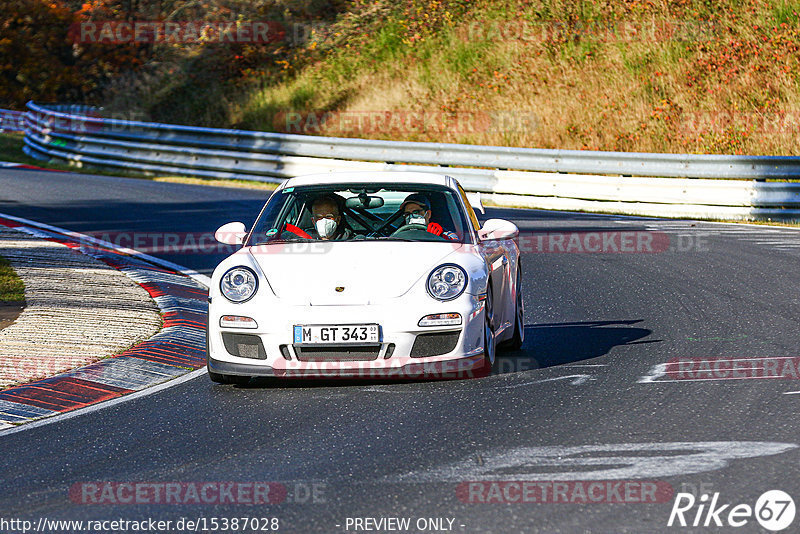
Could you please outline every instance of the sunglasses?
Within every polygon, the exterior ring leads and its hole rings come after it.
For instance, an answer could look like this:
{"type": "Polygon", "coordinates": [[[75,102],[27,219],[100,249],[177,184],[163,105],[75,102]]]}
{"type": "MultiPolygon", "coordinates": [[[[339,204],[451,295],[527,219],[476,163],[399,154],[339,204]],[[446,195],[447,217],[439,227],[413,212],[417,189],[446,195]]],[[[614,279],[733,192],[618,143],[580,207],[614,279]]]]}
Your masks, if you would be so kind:
{"type": "Polygon", "coordinates": [[[326,214],[318,214],[312,215],[312,219],[316,221],[317,220],[326,219],[330,219],[334,220],[338,218],[340,216],[330,213],[326,214]]]}

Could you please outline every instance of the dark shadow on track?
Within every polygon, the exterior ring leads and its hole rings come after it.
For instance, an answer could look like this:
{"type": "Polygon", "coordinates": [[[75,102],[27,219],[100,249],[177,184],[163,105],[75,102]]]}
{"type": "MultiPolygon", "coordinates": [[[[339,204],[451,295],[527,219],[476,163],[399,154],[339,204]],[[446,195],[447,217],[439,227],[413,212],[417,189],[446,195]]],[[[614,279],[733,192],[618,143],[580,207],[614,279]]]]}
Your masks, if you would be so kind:
{"type": "Polygon", "coordinates": [[[521,350],[509,352],[500,353],[493,374],[501,374],[555,366],[587,360],[605,355],[614,347],[642,343],[656,343],[662,340],[638,341],[652,334],[650,329],[631,327],[643,320],[623,320],[619,321],[594,321],[525,325],[525,342],[521,350]]]}
{"type": "MultiPolygon", "coordinates": [[[[582,361],[605,355],[616,346],[646,343],[656,343],[662,340],[638,341],[652,334],[650,329],[631,327],[643,320],[624,320],[620,321],[598,321],[526,325],[525,330],[526,339],[522,349],[516,351],[498,352],[491,375],[522,372],[582,361]]],[[[325,387],[344,387],[424,382],[481,378],[487,376],[487,369],[450,376],[408,378],[301,378],[254,378],[246,385],[234,386],[238,388],[260,388],[283,389],[325,387]]]]}

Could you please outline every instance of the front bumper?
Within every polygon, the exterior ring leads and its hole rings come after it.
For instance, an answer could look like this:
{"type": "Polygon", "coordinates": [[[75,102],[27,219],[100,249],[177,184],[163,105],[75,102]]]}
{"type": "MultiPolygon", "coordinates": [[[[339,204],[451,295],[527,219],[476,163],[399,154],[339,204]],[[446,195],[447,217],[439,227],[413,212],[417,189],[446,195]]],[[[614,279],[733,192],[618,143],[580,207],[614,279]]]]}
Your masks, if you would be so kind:
{"type": "MultiPolygon", "coordinates": [[[[275,369],[267,365],[260,365],[233,363],[217,360],[210,356],[208,358],[208,370],[220,374],[242,376],[290,378],[355,378],[378,379],[384,378],[401,379],[445,378],[466,378],[483,376],[484,366],[483,353],[473,356],[425,363],[415,362],[399,367],[381,367],[374,365],[363,365],[344,367],[340,365],[328,365],[335,362],[316,362],[312,365],[305,365],[294,368],[275,369]]],[[[367,362],[354,362],[362,365],[367,362]]]]}
{"type": "Polygon", "coordinates": [[[209,336],[208,365],[209,371],[226,375],[293,377],[299,378],[314,377],[410,378],[468,376],[479,373],[484,366],[483,351],[483,301],[476,296],[466,294],[451,302],[432,302],[430,298],[424,307],[401,306],[401,302],[340,306],[271,306],[267,312],[263,307],[234,305],[218,298],[209,308],[209,336]],[[316,359],[312,361],[302,361],[293,342],[293,327],[297,324],[355,324],[378,323],[381,328],[380,347],[375,348],[375,357],[370,359],[316,359]],[[452,333],[459,337],[452,350],[432,356],[412,357],[412,349],[419,334],[452,333]],[[233,334],[255,336],[263,349],[251,351],[250,357],[241,357],[226,349],[222,334],[233,334]],[[421,327],[417,325],[423,316],[437,313],[459,313],[463,317],[461,326],[421,327]],[[240,315],[254,318],[259,326],[255,329],[220,327],[219,320],[222,315],[240,315]]]}

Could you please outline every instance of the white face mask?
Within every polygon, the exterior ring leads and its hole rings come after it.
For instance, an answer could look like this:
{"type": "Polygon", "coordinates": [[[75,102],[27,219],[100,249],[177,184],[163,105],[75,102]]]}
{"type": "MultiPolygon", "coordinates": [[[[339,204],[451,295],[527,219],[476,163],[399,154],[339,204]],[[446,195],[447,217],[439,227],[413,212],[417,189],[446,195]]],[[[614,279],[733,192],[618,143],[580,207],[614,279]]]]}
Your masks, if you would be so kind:
{"type": "Polygon", "coordinates": [[[410,213],[406,215],[406,225],[426,225],[425,215],[419,214],[410,213]]]}
{"type": "Polygon", "coordinates": [[[318,233],[321,238],[327,238],[331,237],[334,233],[337,227],[337,222],[332,219],[323,218],[316,221],[315,226],[318,233]]]}

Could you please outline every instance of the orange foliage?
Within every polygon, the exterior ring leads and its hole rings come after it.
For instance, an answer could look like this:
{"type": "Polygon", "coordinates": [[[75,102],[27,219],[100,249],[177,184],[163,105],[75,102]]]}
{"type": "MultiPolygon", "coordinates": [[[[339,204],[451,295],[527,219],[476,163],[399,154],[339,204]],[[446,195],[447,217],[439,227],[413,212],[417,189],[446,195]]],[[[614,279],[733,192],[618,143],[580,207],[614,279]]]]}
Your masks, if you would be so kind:
{"type": "Polygon", "coordinates": [[[106,8],[102,2],[85,3],[80,11],[74,12],[61,1],[24,0],[4,0],[4,16],[0,21],[0,108],[22,109],[28,100],[75,102],[91,102],[97,98],[104,83],[119,72],[139,64],[147,51],[141,47],[121,46],[87,47],[74,44],[68,34],[71,25],[93,14],[93,10],[106,8]]]}

